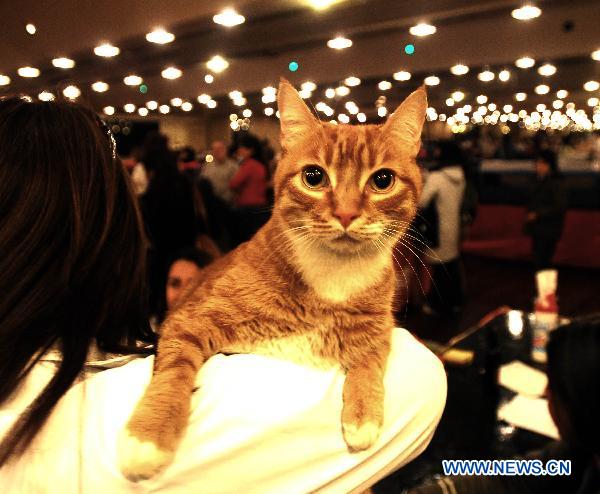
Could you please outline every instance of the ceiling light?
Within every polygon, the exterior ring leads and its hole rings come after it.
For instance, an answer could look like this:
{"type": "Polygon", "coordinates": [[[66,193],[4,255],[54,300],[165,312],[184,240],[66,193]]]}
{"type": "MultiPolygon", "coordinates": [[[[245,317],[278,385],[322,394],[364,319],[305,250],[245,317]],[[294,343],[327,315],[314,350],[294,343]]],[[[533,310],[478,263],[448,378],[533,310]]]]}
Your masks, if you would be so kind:
{"type": "Polygon", "coordinates": [[[214,16],[213,17],[213,21],[218,24],[228,27],[232,27],[241,24],[245,22],[245,16],[241,15],[231,8],[229,8],[224,10],[220,13],[214,16]]]}
{"type": "Polygon", "coordinates": [[[120,49],[118,47],[114,46],[109,43],[104,43],[94,48],[94,52],[97,56],[106,57],[112,57],[116,56],[120,53],[120,49]]]}
{"type": "Polygon", "coordinates": [[[274,103],[277,99],[276,93],[266,93],[261,97],[261,101],[265,104],[274,103]]]}
{"type": "Polygon", "coordinates": [[[204,79],[207,84],[212,84],[214,81],[214,76],[210,74],[208,74],[204,76],[204,79]]]}
{"type": "Polygon", "coordinates": [[[147,116],[149,111],[148,110],[146,107],[140,107],[138,110],[138,114],[143,117],[147,116]]]}
{"type": "Polygon", "coordinates": [[[52,101],[55,99],[54,95],[50,92],[46,91],[42,91],[42,92],[38,94],[38,98],[42,101],[49,102],[47,101],[52,101]]]}
{"type": "Polygon", "coordinates": [[[409,29],[410,34],[420,37],[426,36],[434,34],[437,30],[435,26],[424,23],[421,23],[413,26],[409,29]]]}
{"type": "Polygon", "coordinates": [[[249,109],[244,109],[242,113],[243,117],[248,118],[250,118],[252,115],[252,111],[249,109]]]}
{"type": "Polygon", "coordinates": [[[406,81],[410,80],[411,76],[411,73],[407,71],[402,70],[402,71],[395,72],[393,75],[393,78],[398,81],[406,81]]]}
{"type": "Polygon", "coordinates": [[[10,84],[11,80],[10,77],[3,74],[0,74],[0,86],[4,86],[10,84]]]}
{"type": "Polygon", "coordinates": [[[510,71],[506,69],[502,69],[498,74],[498,77],[500,81],[505,82],[509,80],[511,75],[510,71]]]}
{"type": "Polygon", "coordinates": [[[105,92],[109,89],[109,85],[106,83],[101,81],[97,81],[91,85],[91,88],[96,92],[101,92],[99,93],[105,92]]]}
{"type": "Polygon", "coordinates": [[[153,43],[160,44],[166,44],[171,42],[176,38],[173,34],[168,32],[161,28],[160,28],[146,34],[146,40],[153,43]]]}
{"type": "Polygon", "coordinates": [[[217,102],[215,100],[211,99],[207,104],[207,107],[213,109],[217,106],[217,102]]]}
{"type": "Polygon", "coordinates": [[[275,87],[271,86],[267,86],[262,89],[262,93],[265,95],[274,95],[277,93],[277,89],[275,87]]]}
{"type": "Polygon", "coordinates": [[[158,108],[158,104],[156,101],[152,100],[151,100],[146,103],[146,107],[150,110],[155,110],[158,108]]]}
{"type": "Polygon", "coordinates": [[[356,115],[357,120],[361,123],[367,122],[366,121],[366,116],[365,114],[361,112],[356,115]]]}
{"type": "Polygon", "coordinates": [[[22,67],[17,70],[18,75],[22,77],[29,78],[33,78],[37,77],[41,74],[40,73],[39,69],[32,67],[26,66],[28,67],[22,67]]]}
{"type": "Polygon", "coordinates": [[[591,57],[593,60],[600,61],[600,49],[597,49],[591,53],[591,57]]]}
{"type": "Polygon", "coordinates": [[[536,86],[534,90],[536,93],[537,94],[542,95],[547,94],[550,90],[549,86],[544,84],[543,84],[536,86]]]}
{"type": "Polygon", "coordinates": [[[109,116],[114,114],[115,112],[115,108],[112,106],[107,106],[103,108],[103,110],[104,114],[109,115],[109,116]]]}
{"type": "Polygon", "coordinates": [[[541,14],[541,9],[533,5],[528,4],[513,10],[511,14],[514,19],[527,21],[539,17],[541,14]]]}
{"type": "Polygon", "coordinates": [[[340,122],[345,124],[349,123],[349,117],[345,114],[342,113],[338,115],[338,119],[340,122]]]}
{"type": "Polygon", "coordinates": [[[465,96],[465,94],[461,91],[456,91],[452,93],[451,96],[456,102],[459,102],[463,100],[465,96]]]}
{"type": "Polygon", "coordinates": [[[392,88],[392,84],[388,81],[384,81],[386,80],[379,82],[378,87],[379,89],[383,91],[388,90],[392,88]]]}
{"type": "Polygon", "coordinates": [[[557,69],[554,65],[547,63],[537,68],[538,69],[538,73],[543,76],[551,76],[555,74],[557,70],[557,69]]]}
{"type": "Polygon", "coordinates": [[[587,105],[591,107],[593,107],[598,106],[600,102],[599,98],[595,97],[594,97],[587,99],[587,105]]]}
{"type": "Polygon", "coordinates": [[[301,89],[308,92],[312,92],[312,91],[316,90],[317,86],[316,84],[310,81],[308,81],[301,84],[301,89]]]}
{"type": "Polygon", "coordinates": [[[336,91],[332,88],[327,88],[325,92],[325,96],[330,99],[335,97],[336,93],[336,91]]]}
{"type": "Polygon", "coordinates": [[[535,59],[534,59],[530,57],[526,56],[520,58],[515,61],[515,65],[520,68],[525,69],[532,68],[535,64],[535,59]]]}
{"type": "Polygon", "coordinates": [[[345,85],[352,87],[354,87],[360,85],[361,81],[360,79],[354,76],[349,76],[351,77],[347,77],[344,81],[345,85]]]}
{"type": "Polygon", "coordinates": [[[202,94],[197,97],[198,102],[202,104],[206,104],[212,99],[210,95],[206,94],[202,94]]]}
{"type": "Polygon", "coordinates": [[[311,6],[316,10],[322,10],[327,8],[333,4],[338,2],[341,0],[308,0],[311,6]]]}
{"type": "Polygon", "coordinates": [[[168,67],[161,72],[161,76],[166,79],[173,80],[178,78],[182,76],[182,71],[179,69],[175,67],[168,67]]]}
{"type": "Polygon", "coordinates": [[[183,101],[181,98],[175,97],[170,100],[171,105],[175,107],[178,107],[182,105],[183,101]]]}
{"type": "Polygon", "coordinates": [[[515,100],[521,102],[527,99],[527,94],[523,92],[520,92],[515,94],[515,100]]]}
{"type": "Polygon", "coordinates": [[[446,102],[446,105],[452,107],[450,106],[454,106],[455,102],[453,98],[447,98],[445,102],[446,102]]]}
{"type": "Polygon", "coordinates": [[[481,105],[485,104],[488,100],[488,97],[485,95],[478,95],[476,99],[477,103],[481,105]]]}
{"type": "Polygon", "coordinates": [[[600,88],[600,84],[598,81],[592,80],[591,81],[587,81],[583,86],[584,90],[591,92],[594,91],[598,90],[600,88]]]}
{"type": "Polygon", "coordinates": [[[497,108],[496,104],[492,103],[491,102],[488,106],[488,109],[493,112],[493,110],[494,112],[497,108]]]}
{"type": "Polygon", "coordinates": [[[569,94],[568,91],[564,90],[558,90],[556,94],[557,98],[562,99],[566,98],[568,95],[569,94]]]}
{"type": "Polygon", "coordinates": [[[270,116],[272,116],[274,112],[273,108],[269,107],[266,107],[264,110],[265,115],[270,116]]]}
{"type": "Polygon", "coordinates": [[[311,97],[312,96],[312,92],[304,89],[301,89],[298,93],[302,99],[307,99],[311,97]]]}
{"type": "Polygon", "coordinates": [[[243,97],[241,97],[241,98],[233,100],[233,104],[237,106],[245,106],[247,103],[247,99],[243,97]]]}
{"type": "Polygon", "coordinates": [[[164,104],[159,106],[159,112],[163,114],[166,114],[170,112],[170,108],[168,105],[164,104]]]}
{"type": "Polygon", "coordinates": [[[350,89],[347,87],[343,85],[341,85],[335,89],[335,94],[342,97],[346,96],[350,93],[350,89]]]}
{"type": "Polygon", "coordinates": [[[387,108],[383,106],[382,106],[377,109],[377,113],[379,117],[385,117],[387,114],[387,108]]]}
{"type": "Polygon", "coordinates": [[[229,97],[233,100],[242,98],[243,96],[242,92],[238,91],[239,90],[235,90],[228,93],[229,97]]]}
{"type": "Polygon", "coordinates": [[[134,104],[130,103],[126,104],[125,104],[123,108],[125,112],[129,113],[133,113],[136,109],[136,107],[134,104]]]}
{"type": "Polygon", "coordinates": [[[74,85],[70,85],[63,89],[63,94],[66,98],[71,99],[75,99],[79,97],[81,93],[79,89],[75,86],[74,85]]]}
{"type": "Polygon", "coordinates": [[[508,114],[512,112],[514,106],[506,104],[508,105],[504,105],[503,108],[504,113],[508,114]]]}
{"type": "Polygon", "coordinates": [[[488,70],[486,70],[478,74],[478,79],[483,82],[488,82],[492,81],[495,77],[495,75],[492,71],[488,70]]]}
{"type": "Polygon", "coordinates": [[[31,35],[33,35],[35,34],[37,30],[35,25],[30,23],[28,23],[25,27],[26,32],[31,35]]]}
{"type": "Polygon", "coordinates": [[[188,112],[192,110],[193,109],[193,105],[189,102],[185,102],[181,104],[181,109],[186,112],[188,112]]]}
{"type": "Polygon", "coordinates": [[[553,101],[553,108],[557,110],[561,109],[563,107],[564,103],[562,100],[558,99],[558,100],[553,101]]]}
{"type": "Polygon", "coordinates": [[[330,48],[339,50],[351,47],[353,43],[350,39],[345,38],[341,36],[339,36],[333,39],[332,39],[327,42],[327,46],[330,48]]]}
{"type": "Polygon", "coordinates": [[[131,86],[135,86],[140,85],[143,81],[143,80],[140,76],[134,75],[129,75],[124,78],[123,81],[126,85],[131,86]]]}
{"type": "Polygon", "coordinates": [[[324,112],[327,117],[331,117],[334,113],[334,111],[331,107],[327,107],[324,111],[324,112]]]}
{"type": "Polygon", "coordinates": [[[64,57],[59,57],[61,58],[56,58],[52,60],[52,65],[55,67],[64,69],[68,69],[72,68],[76,65],[75,64],[74,60],[64,57]]]}
{"type": "Polygon", "coordinates": [[[229,67],[229,62],[220,55],[214,55],[206,64],[207,68],[213,72],[217,73],[221,73],[229,67]]]}
{"type": "Polygon", "coordinates": [[[451,73],[458,76],[464,75],[468,73],[469,71],[469,67],[465,65],[461,64],[456,64],[450,68],[451,73]]]}
{"type": "Polygon", "coordinates": [[[432,75],[433,76],[429,76],[424,79],[424,83],[429,86],[434,86],[439,84],[441,82],[440,81],[439,77],[432,75]]]}

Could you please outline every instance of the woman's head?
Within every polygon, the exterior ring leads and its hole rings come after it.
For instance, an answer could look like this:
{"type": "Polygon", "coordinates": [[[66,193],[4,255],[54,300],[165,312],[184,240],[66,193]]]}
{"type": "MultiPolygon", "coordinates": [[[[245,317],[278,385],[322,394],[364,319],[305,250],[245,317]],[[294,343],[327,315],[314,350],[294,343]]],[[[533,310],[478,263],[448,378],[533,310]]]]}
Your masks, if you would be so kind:
{"type": "Polygon", "coordinates": [[[111,134],[93,112],[73,103],[61,102],[29,102],[18,98],[0,99],[0,352],[0,404],[6,400],[42,353],[56,343],[64,356],[55,376],[22,417],[0,446],[0,465],[13,450],[20,451],[29,443],[59,398],[69,387],[82,369],[90,343],[95,340],[103,347],[118,343],[126,332],[133,333],[145,326],[145,241],[138,211],[126,172],[118,159],[111,134]]]}
{"type": "Polygon", "coordinates": [[[262,161],[262,147],[260,142],[255,136],[246,133],[239,136],[236,143],[236,154],[240,160],[241,159],[253,158],[257,160],[262,161]]]}
{"type": "Polygon", "coordinates": [[[211,256],[204,252],[193,249],[187,249],[176,254],[172,261],[168,272],[166,292],[166,305],[168,310],[173,308],[183,292],[186,288],[196,281],[202,268],[208,265],[212,260],[211,256]]]}
{"type": "Polygon", "coordinates": [[[600,388],[598,384],[598,376],[600,376],[600,314],[591,317],[577,319],[551,333],[547,349],[548,359],[547,368],[550,411],[563,439],[579,449],[595,454],[600,456],[600,428],[598,420],[600,413],[600,388]]]}
{"type": "Polygon", "coordinates": [[[538,177],[543,178],[550,175],[556,175],[558,172],[558,165],[557,158],[555,153],[549,150],[544,150],[539,152],[535,162],[535,170],[538,177]]]}

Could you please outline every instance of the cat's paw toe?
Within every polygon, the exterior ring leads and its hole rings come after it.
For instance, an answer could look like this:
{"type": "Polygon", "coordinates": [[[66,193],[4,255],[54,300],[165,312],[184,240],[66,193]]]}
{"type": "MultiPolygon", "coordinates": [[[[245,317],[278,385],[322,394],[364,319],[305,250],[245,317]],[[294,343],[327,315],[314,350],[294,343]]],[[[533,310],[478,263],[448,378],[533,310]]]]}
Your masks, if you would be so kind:
{"type": "Polygon", "coordinates": [[[174,455],[172,451],[163,450],[150,441],[143,441],[131,434],[129,430],[125,430],[119,438],[118,445],[118,460],[119,468],[123,475],[128,479],[135,482],[151,478],[162,471],[172,462],[174,455]]]}
{"type": "Polygon", "coordinates": [[[361,451],[367,449],[374,444],[378,437],[379,437],[381,426],[377,423],[369,421],[362,424],[348,423],[343,423],[343,432],[346,443],[351,451],[361,451]]]}

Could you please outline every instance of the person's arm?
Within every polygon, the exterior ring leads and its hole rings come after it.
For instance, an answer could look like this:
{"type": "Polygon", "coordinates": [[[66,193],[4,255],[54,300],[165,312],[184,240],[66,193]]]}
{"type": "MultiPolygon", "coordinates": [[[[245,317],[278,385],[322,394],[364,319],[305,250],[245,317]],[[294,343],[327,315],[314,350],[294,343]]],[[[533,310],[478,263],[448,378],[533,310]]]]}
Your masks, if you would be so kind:
{"type": "Polygon", "coordinates": [[[242,165],[239,168],[231,180],[230,179],[229,185],[230,189],[235,191],[239,190],[244,183],[248,180],[249,176],[249,171],[247,166],[242,165]]]}
{"type": "Polygon", "coordinates": [[[419,199],[418,208],[425,208],[433,199],[437,195],[439,187],[439,174],[436,172],[430,172],[425,181],[421,195],[419,199]]]}
{"type": "Polygon", "coordinates": [[[551,192],[551,202],[543,207],[538,209],[536,212],[536,219],[545,219],[552,218],[563,215],[567,209],[567,194],[562,182],[557,180],[552,185],[551,192]]]}

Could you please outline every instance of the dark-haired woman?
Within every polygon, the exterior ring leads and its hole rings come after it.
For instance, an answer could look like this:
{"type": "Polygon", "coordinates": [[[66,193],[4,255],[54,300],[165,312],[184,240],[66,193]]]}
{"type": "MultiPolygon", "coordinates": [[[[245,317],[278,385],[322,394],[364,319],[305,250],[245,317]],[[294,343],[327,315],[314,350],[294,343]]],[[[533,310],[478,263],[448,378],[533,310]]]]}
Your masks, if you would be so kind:
{"type": "Polygon", "coordinates": [[[147,327],[144,290],[145,244],[142,226],[126,171],[118,159],[108,133],[94,114],[77,105],[63,102],[32,102],[16,99],[0,99],[0,480],[1,492],[21,494],[243,492],[347,492],[360,487],[364,489],[419,454],[427,445],[442,413],[445,395],[445,375],[440,362],[405,330],[395,330],[386,376],[385,420],[380,441],[368,451],[350,455],[342,437],[339,423],[344,375],[340,369],[324,370],[308,368],[287,361],[255,355],[217,355],[209,360],[197,377],[198,388],[192,398],[190,418],[174,462],[161,475],[136,485],[119,473],[117,439],[151,377],[153,357],[143,358],[93,375],[89,360],[96,347],[107,349],[121,343],[126,333],[136,340],[147,327]]]}
{"type": "Polygon", "coordinates": [[[550,151],[542,151],[535,162],[536,182],[528,208],[526,231],[532,236],[534,266],[536,271],[550,268],[562,232],[567,206],[567,197],[562,178],[559,172],[556,154],[550,151]]]}

